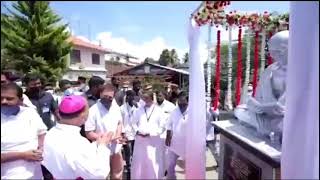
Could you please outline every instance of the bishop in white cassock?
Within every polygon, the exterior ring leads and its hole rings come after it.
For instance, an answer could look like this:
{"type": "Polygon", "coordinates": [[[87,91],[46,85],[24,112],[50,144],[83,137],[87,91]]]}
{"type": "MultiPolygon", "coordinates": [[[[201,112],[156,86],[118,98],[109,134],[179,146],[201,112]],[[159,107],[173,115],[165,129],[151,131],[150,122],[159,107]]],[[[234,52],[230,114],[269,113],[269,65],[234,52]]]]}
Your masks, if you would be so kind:
{"type": "Polygon", "coordinates": [[[88,115],[88,104],[85,98],[81,96],[67,96],[62,101],[59,107],[60,119],[56,126],[49,130],[44,141],[43,154],[44,159],[42,163],[51,173],[55,179],[75,179],[79,178],[86,179],[105,179],[108,177],[110,169],[109,163],[110,151],[107,147],[114,133],[102,134],[100,135],[95,142],[91,143],[85,138],[80,135],[80,126],[84,124],[88,115]]]}
{"type": "Polygon", "coordinates": [[[159,107],[154,104],[153,97],[153,93],[150,91],[145,91],[142,98],[145,102],[145,106],[141,107],[134,113],[133,120],[137,131],[135,139],[135,145],[133,153],[131,173],[131,179],[161,179],[164,175],[163,154],[164,148],[160,136],[165,130],[165,125],[163,121],[164,113],[159,107]]]}

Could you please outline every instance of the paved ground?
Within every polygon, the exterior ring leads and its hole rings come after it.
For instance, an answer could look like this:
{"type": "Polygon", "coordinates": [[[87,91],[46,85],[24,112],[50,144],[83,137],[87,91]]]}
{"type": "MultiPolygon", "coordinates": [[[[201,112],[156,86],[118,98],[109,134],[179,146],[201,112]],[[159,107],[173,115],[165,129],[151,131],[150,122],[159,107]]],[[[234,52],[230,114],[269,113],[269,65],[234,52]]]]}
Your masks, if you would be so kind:
{"type": "MultiPolygon", "coordinates": [[[[218,179],[218,174],[215,167],[216,166],[216,162],[212,154],[209,149],[207,149],[206,154],[206,179],[218,179]]],[[[176,168],[176,173],[177,179],[185,179],[185,175],[184,166],[181,160],[178,160],[178,162],[176,168]]]]}

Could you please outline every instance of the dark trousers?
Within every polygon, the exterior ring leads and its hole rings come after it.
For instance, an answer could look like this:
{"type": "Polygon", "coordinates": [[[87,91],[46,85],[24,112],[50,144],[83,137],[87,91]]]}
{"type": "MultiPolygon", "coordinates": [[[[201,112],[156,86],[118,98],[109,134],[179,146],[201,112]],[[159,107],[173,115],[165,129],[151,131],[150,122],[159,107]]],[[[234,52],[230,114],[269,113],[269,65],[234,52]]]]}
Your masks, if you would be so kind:
{"type": "Polygon", "coordinates": [[[134,140],[130,140],[132,141],[128,141],[127,144],[123,145],[123,156],[126,162],[126,165],[127,179],[130,179],[130,175],[131,163],[133,153],[134,145],[134,140]]]}
{"type": "Polygon", "coordinates": [[[52,175],[45,167],[46,166],[41,165],[41,166],[43,177],[44,180],[53,180],[54,179],[52,175]]]}

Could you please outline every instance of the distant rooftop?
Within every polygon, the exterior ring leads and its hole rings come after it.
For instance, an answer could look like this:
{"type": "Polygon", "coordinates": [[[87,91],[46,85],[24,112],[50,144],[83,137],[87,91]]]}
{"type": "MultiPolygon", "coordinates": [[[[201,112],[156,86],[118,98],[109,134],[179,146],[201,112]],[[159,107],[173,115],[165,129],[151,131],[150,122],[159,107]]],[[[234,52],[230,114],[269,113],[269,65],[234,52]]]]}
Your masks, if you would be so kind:
{"type": "Polygon", "coordinates": [[[84,47],[100,51],[106,53],[112,52],[110,51],[112,50],[104,48],[98,45],[92,44],[94,43],[87,42],[75,36],[71,36],[73,37],[69,38],[69,42],[70,40],[72,44],[77,46],[84,47]]]}

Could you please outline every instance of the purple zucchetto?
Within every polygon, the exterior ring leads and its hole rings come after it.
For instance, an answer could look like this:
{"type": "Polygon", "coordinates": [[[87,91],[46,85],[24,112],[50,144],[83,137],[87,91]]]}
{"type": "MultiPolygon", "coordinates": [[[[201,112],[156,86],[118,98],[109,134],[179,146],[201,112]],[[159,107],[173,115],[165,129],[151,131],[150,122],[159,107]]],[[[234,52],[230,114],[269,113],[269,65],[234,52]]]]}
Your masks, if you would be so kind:
{"type": "Polygon", "coordinates": [[[76,95],[72,95],[70,96],[65,96],[61,102],[59,106],[59,111],[64,114],[72,114],[78,112],[83,109],[86,105],[86,99],[82,96],[76,95]]]}

